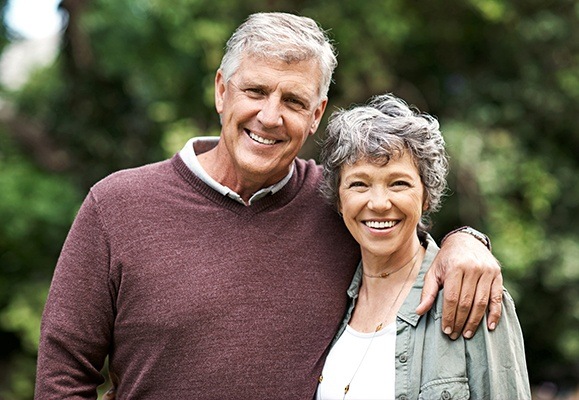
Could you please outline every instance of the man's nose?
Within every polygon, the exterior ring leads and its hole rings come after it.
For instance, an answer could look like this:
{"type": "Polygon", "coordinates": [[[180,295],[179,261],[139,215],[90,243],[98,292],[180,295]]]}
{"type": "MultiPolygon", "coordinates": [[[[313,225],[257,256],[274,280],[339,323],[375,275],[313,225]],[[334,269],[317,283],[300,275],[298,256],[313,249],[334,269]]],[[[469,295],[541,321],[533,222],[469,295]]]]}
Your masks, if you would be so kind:
{"type": "Polygon", "coordinates": [[[279,100],[273,96],[271,96],[263,101],[261,108],[257,116],[258,119],[261,124],[266,127],[275,127],[281,125],[283,120],[281,110],[281,105],[279,100]]]}

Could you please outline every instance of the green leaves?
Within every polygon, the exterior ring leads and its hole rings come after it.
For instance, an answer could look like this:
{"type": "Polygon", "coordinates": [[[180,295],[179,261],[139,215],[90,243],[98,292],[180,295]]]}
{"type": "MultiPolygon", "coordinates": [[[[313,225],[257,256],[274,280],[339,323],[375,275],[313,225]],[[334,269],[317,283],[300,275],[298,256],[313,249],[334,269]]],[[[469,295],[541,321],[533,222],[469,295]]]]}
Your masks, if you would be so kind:
{"type": "Polygon", "coordinates": [[[54,266],[68,229],[80,204],[81,196],[76,188],[64,177],[41,171],[16,154],[16,150],[0,131],[0,192],[0,331],[10,333],[19,339],[20,347],[19,351],[4,348],[5,344],[0,345],[3,354],[9,354],[9,369],[5,376],[8,388],[0,387],[0,397],[5,398],[24,399],[32,397],[34,385],[35,362],[39,336],[40,320],[54,266]]]}
{"type": "MultiPolygon", "coordinates": [[[[307,15],[319,21],[335,41],[339,58],[326,119],[334,108],[359,103],[378,93],[392,92],[439,118],[452,160],[449,195],[435,219],[436,238],[457,226],[469,224],[488,233],[502,265],[507,285],[515,297],[527,342],[529,369],[534,384],[546,380],[571,385],[579,356],[579,278],[577,273],[579,210],[579,121],[576,114],[579,97],[579,8],[574,0],[472,0],[418,1],[386,0],[350,1],[174,0],[92,0],[81,13],[70,16],[76,30],[69,30],[56,63],[35,73],[26,86],[4,98],[16,112],[0,132],[0,331],[15,333],[21,342],[12,368],[19,377],[10,398],[26,398],[26,391],[42,298],[64,238],[80,202],[89,187],[110,172],[164,158],[179,150],[190,136],[219,134],[220,125],[213,105],[213,81],[227,38],[249,13],[259,11],[289,11],[307,15]],[[27,136],[13,126],[34,127],[34,135],[27,136]]],[[[310,139],[301,155],[316,158],[317,149],[310,139]]]]}

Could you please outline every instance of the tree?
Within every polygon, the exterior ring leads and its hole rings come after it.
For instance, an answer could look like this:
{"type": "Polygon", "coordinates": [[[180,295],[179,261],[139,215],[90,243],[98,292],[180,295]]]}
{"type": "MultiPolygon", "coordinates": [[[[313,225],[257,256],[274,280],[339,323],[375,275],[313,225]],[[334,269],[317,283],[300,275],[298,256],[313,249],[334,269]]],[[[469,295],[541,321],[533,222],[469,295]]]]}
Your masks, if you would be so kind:
{"type": "MultiPolygon", "coordinates": [[[[549,381],[563,389],[575,385],[579,371],[579,271],[574,260],[578,257],[579,191],[578,163],[579,125],[574,113],[579,97],[579,37],[578,10],[573,0],[461,0],[410,2],[399,0],[337,1],[234,1],[180,0],[168,4],[159,0],[62,0],[70,18],[57,62],[34,75],[26,86],[15,92],[2,92],[15,111],[0,119],[0,187],[7,188],[0,196],[0,238],[0,334],[11,347],[0,354],[0,359],[20,359],[14,376],[22,376],[8,389],[11,398],[26,398],[31,391],[34,338],[44,296],[59,249],[78,204],[89,186],[112,171],[162,159],[181,147],[187,137],[219,133],[219,122],[213,107],[213,79],[229,35],[251,12],[280,10],[309,15],[327,28],[339,51],[339,65],[331,87],[329,110],[365,101],[374,94],[392,92],[439,118],[452,160],[451,193],[435,221],[434,237],[466,223],[488,232],[504,268],[506,284],[516,300],[526,340],[530,376],[534,386],[549,381]]],[[[301,156],[317,157],[316,141],[310,141],[301,156]]]]}

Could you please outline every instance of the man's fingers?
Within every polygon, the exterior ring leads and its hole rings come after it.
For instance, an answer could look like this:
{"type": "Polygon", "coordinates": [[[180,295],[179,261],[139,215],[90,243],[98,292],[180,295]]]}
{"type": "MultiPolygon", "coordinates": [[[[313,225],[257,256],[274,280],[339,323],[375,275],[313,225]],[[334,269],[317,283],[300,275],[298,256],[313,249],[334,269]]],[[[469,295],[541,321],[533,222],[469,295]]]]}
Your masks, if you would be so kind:
{"type": "Polygon", "coordinates": [[[431,268],[437,271],[436,275],[441,277],[444,282],[444,291],[442,325],[442,330],[454,340],[462,334],[467,338],[472,337],[486,313],[488,306],[489,314],[488,327],[496,327],[502,311],[502,278],[499,264],[492,254],[480,241],[465,233],[457,233],[449,236],[435,259],[431,268]]]}
{"type": "Polygon", "coordinates": [[[420,303],[416,309],[416,313],[419,315],[422,315],[428,311],[433,305],[439,290],[439,284],[434,273],[433,274],[430,268],[425,275],[424,284],[421,295],[421,299],[420,303]]]}
{"type": "MultiPolygon", "coordinates": [[[[500,275],[496,277],[489,274],[483,274],[479,280],[476,288],[476,292],[470,313],[467,321],[463,329],[463,336],[468,339],[472,337],[478,328],[485,314],[488,309],[489,314],[487,322],[487,328],[494,331],[502,313],[502,297],[503,293],[502,276],[500,275]]],[[[459,327],[460,317],[457,315],[455,323],[455,332],[459,332],[461,328],[459,327]]]]}
{"type": "Polygon", "coordinates": [[[488,329],[493,330],[495,329],[499,321],[502,314],[503,282],[502,275],[498,274],[493,281],[491,287],[490,301],[489,305],[488,324],[488,329]]]}
{"type": "Polygon", "coordinates": [[[464,276],[458,271],[452,277],[452,279],[446,279],[444,290],[442,324],[443,332],[450,336],[455,340],[458,335],[455,328],[459,305],[463,283],[464,276]]]}
{"type": "Polygon", "coordinates": [[[474,295],[474,299],[472,302],[472,307],[466,323],[463,330],[463,336],[468,339],[472,337],[478,328],[487,310],[491,289],[492,277],[488,274],[483,274],[477,282],[476,291],[474,295]]]}

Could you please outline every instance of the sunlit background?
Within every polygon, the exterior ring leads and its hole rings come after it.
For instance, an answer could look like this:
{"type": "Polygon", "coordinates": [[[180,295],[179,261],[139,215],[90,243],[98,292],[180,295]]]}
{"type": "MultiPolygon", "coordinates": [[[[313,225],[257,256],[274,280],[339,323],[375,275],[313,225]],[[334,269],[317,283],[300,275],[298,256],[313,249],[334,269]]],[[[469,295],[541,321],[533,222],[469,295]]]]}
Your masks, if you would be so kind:
{"type": "MultiPolygon", "coordinates": [[[[169,157],[192,135],[219,134],[219,124],[213,108],[212,80],[226,40],[234,29],[250,12],[282,10],[308,15],[319,21],[337,42],[340,63],[330,93],[330,109],[364,101],[373,94],[391,91],[439,118],[452,160],[450,182],[452,191],[435,220],[434,235],[437,239],[454,227],[470,224],[490,234],[496,254],[503,264],[505,284],[514,297],[524,333],[535,400],[579,400],[579,196],[579,124],[576,113],[579,102],[579,7],[575,0],[435,0],[412,2],[404,0],[333,1],[235,0],[81,0],[82,29],[71,33],[63,30],[69,13],[57,11],[59,0],[2,0],[7,28],[0,53],[0,400],[31,400],[40,315],[58,253],[76,211],[89,186],[112,171],[169,157]]],[[[309,140],[301,156],[317,157],[315,141],[309,140]]]]}
{"type": "Polygon", "coordinates": [[[57,8],[60,0],[9,0],[6,15],[6,21],[10,28],[29,39],[38,39],[43,38],[57,34],[62,29],[62,17],[57,8]]]}

